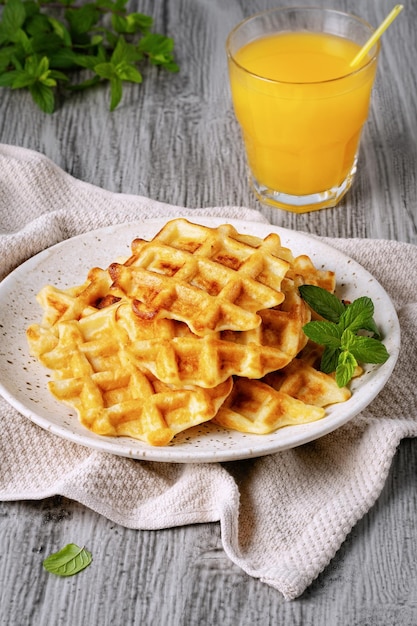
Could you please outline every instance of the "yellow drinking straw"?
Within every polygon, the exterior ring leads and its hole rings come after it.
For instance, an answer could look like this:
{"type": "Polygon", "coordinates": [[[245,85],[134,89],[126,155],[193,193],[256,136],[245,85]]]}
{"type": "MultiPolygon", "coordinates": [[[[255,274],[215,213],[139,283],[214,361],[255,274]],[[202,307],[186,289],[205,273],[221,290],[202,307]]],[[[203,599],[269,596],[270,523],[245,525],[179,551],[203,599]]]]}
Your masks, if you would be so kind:
{"type": "Polygon", "coordinates": [[[389,26],[403,9],[403,5],[397,4],[381,24],[374,32],[358,53],[350,63],[350,67],[354,67],[359,64],[389,26]]]}

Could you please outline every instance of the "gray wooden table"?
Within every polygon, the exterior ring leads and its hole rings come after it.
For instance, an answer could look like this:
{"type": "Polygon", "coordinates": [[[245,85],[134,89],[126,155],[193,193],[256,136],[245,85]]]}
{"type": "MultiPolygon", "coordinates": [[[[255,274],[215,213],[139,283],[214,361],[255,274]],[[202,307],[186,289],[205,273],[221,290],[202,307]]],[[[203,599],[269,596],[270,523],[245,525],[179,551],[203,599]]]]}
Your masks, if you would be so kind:
{"type": "MultiPolygon", "coordinates": [[[[174,36],[181,73],[172,76],[149,70],[143,85],[126,88],[121,107],[109,114],[107,88],[99,88],[88,94],[76,94],[51,116],[39,112],[25,93],[0,90],[0,141],[41,151],[75,177],[113,191],[136,194],[187,207],[241,205],[260,209],[274,224],[326,236],[395,239],[417,244],[417,0],[405,0],[405,11],[385,35],[369,119],[363,137],[359,171],[353,188],[339,207],[300,216],[259,206],[248,188],[239,131],[231,107],[224,48],[227,32],[244,17],[273,4],[264,0],[133,0],[129,7],[154,16],[156,29],[174,36]]],[[[78,624],[175,626],[224,624],[228,626],[256,624],[372,626],[417,625],[417,440],[406,440],[400,445],[385,487],[375,506],[355,527],[331,563],[299,600],[286,602],[279,593],[247,575],[229,561],[222,549],[218,524],[207,524],[157,531],[135,531],[122,528],[74,502],[57,497],[39,502],[0,503],[0,623],[10,626],[78,624]],[[103,565],[94,569],[94,575],[67,579],[33,577],[33,563],[52,541],[60,546],[72,541],[89,546],[103,565]]],[[[392,0],[336,0],[332,2],[303,0],[303,4],[331,6],[357,13],[376,26],[394,6],[392,0]]]]}

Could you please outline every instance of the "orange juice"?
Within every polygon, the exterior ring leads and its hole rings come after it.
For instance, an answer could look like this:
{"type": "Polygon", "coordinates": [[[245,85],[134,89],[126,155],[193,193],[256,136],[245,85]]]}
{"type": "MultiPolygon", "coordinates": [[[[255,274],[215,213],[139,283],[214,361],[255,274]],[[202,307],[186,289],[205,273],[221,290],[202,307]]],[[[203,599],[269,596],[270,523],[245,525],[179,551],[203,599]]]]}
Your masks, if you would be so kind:
{"type": "Polygon", "coordinates": [[[362,128],[367,116],[372,86],[376,70],[376,59],[365,58],[359,71],[353,71],[348,65],[360,48],[358,44],[344,37],[320,32],[284,32],[260,37],[240,48],[229,61],[229,68],[234,109],[243,133],[250,170],[258,185],[293,196],[306,196],[323,192],[341,185],[354,168],[362,128]]]}

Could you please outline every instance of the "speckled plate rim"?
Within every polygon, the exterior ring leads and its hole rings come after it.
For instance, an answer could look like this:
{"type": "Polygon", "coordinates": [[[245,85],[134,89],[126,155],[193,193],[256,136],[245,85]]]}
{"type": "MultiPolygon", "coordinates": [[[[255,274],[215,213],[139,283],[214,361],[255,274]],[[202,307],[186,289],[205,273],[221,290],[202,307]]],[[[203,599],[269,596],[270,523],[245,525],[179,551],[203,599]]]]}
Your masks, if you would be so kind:
{"type": "Polygon", "coordinates": [[[204,218],[197,215],[192,221],[214,227],[225,222],[233,224],[239,232],[255,235],[263,238],[271,232],[279,233],[283,245],[289,247],[295,255],[308,254],[316,266],[336,271],[338,286],[337,295],[350,300],[365,295],[371,297],[375,305],[375,320],[382,332],[390,357],[384,365],[367,367],[364,374],[352,383],[352,398],[345,403],[329,407],[324,418],[314,423],[285,427],[269,435],[251,435],[227,430],[210,423],[195,427],[179,435],[167,447],[153,447],[133,439],[98,436],[86,430],[79,422],[75,413],[54,399],[47,390],[48,371],[29,355],[25,332],[27,325],[40,321],[41,311],[35,299],[36,293],[47,283],[63,288],[83,283],[90,267],[97,266],[105,267],[117,257],[128,255],[130,243],[135,237],[151,238],[169,219],[154,219],[116,225],[88,232],[64,241],[41,252],[22,264],[0,283],[0,318],[2,326],[0,392],[6,400],[22,414],[47,431],[62,438],[96,450],[130,458],[162,462],[191,463],[223,462],[263,456],[295,447],[317,439],[342,426],[363,410],[377,396],[388,380],[396,363],[400,347],[400,328],[395,309],[387,293],[372,275],[354,260],[327,244],[308,235],[268,224],[220,218],[204,218]]]}

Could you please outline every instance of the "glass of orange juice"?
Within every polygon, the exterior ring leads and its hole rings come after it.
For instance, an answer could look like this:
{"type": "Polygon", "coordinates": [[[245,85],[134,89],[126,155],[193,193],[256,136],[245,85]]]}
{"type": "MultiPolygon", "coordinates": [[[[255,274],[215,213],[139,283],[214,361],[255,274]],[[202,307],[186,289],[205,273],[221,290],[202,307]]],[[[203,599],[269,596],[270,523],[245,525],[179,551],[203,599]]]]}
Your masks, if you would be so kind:
{"type": "Polygon", "coordinates": [[[356,171],[361,131],[367,118],[372,88],[376,72],[379,49],[378,42],[359,65],[351,68],[350,63],[373,32],[373,28],[362,19],[339,11],[312,7],[274,9],[254,15],[237,25],[230,34],[226,43],[231,90],[234,110],[242,131],[249,169],[251,186],[262,203],[299,213],[335,206],[351,186],[356,171]]]}

